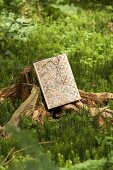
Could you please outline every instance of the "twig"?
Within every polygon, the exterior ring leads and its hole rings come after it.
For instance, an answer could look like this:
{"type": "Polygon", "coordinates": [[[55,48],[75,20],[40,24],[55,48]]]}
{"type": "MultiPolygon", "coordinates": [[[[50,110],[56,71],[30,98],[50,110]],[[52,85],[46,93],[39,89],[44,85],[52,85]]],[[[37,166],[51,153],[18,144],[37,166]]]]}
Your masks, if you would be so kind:
{"type": "Polygon", "coordinates": [[[38,143],[39,144],[45,144],[54,143],[56,141],[47,141],[38,143]]]}
{"type": "Polygon", "coordinates": [[[12,152],[15,148],[14,146],[9,152],[6,157],[1,164],[4,164],[12,152]]]}
{"type": "Polygon", "coordinates": [[[31,146],[26,147],[16,151],[12,155],[12,158],[7,161],[6,161],[13,149],[14,150],[14,148],[10,151],[4,161],[2,162],[2,166],[4,166],[6,165],[16,158],[16,154],[29,148],[29,147],[31,147],[31,146]],[[6,162],[5,161],[6,161],[6,162]]]}
{"type": "MultiPolygon", "coordinates": [[[[16,151],[12,154],[12,158],[7,161],[7,160],[9,156],[15,148],[16,147],[13,147],[4,160],[1,164],[3,165],[1,166],[4,166],[11,162],[11,161],[15,159],[17,154],[33,146],[31,145],[29,146],[28,146],[24,148],[20,149],[16,151]]],[[[47,141],[38,143],[39,144],[45,144],[52,143],[55,141],[47,141]]]]}
{"type": "Polygon", "coordinates": [[[34,86],[32,87],[36,86],[34,84],[26,83],[22,83],[22,85],[23,85],[27,86],[25,85],[30,86],[34,86]]]}

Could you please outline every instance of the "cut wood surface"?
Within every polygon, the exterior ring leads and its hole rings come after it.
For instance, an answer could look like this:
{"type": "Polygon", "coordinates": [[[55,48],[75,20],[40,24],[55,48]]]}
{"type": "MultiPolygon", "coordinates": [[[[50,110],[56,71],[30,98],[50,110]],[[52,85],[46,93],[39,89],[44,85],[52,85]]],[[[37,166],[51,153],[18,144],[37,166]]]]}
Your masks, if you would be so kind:
{"type": "MultiPolygon", "coordinates": [[[[17,110],[13,113],[11,118],[7,124],[8,125],[18,126],[20,119],[24,116],[29,116],[33,119],[40,123],[43,123],[43,117],[46,115],[52,115],[50,110],[47,109],[44,101],[40,101],[41,95],[40,88],[36,80],[34,79],[36,78],[34,73],[32,67],[28,67],[23,70],[21,74],[21,78],[20,82],[17,83],[5,88],[0,90],[0,102],[3,102],[7,100],[11,100],[13,104],[14,104],[17,99],[21,99],[22,103],[17,110]]],[[[100,114],[105,117],[112,119],[113,111],[109,109],[107,105],[109,100],[113,100],[113,93],[102,92],[102,93],[85,92],[84,90],[79,90],[81,98],[80,100],[66,105],[64,106],[59,107],[59,109],[62,113],[62,110],[68,112],[74,111],[72,112],[78,113],[83,109],[87,110],[92,116],[96,116],[96,115],[100,114]]],[[[2,137],[5,127],[0,126],[0,134],[2,137]]],[[[56,112],[55,109],[52,109],[53,113],[57,114],[57,110],[56,112]]]]}

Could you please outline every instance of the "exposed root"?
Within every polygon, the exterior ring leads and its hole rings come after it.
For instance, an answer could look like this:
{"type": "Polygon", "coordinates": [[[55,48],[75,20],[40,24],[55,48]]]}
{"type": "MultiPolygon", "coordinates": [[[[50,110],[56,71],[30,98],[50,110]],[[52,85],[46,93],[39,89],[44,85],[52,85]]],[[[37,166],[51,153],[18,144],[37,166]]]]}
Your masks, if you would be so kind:
{"type": "MultiPolygon", "coordinates": [[[[19,107],[14,113],[11,118],[7,124],[9,126],[18,126],[20,119],[24,116],[29,116],[33,119],[37,121],[39,123],[43,124],[43,118],[46,114],[50,116],[50,111],[46,107],[41,101],[39,101],[40,95],[41,97],[40,89],[37,85],[37,83],[35,79],[35,75],[32,67],[26,67],[21,73],[21,78],[19,82],[1,90],[0,93],[0,102],[4,102],[6,100],[10,100],[14,103],[17,99],[21,98],[22,102],[23,102],[19,107]]],[[[107,104],[109,100],[113,100],[113,93],[109,93],[105,92],[99,93],[86,92],[82,90],[79,90],[81,98],[81,100],[79,101],[74,102],[61,107],[58,110],[63,111],[69,112],[73,111],[79,114],[80,110],[84,109],[89,112],[92,116],[95,116],[99,114],[105,117],[112,119],[113,117],[113,110],[110,110],[107,106],[107,104]]],[[[3,137],[8,135],[5,131],[5,127],[0,127],[0,136],[3,137]]],[[[100,124],[104,124],[101,116],[100,119],[100,124]]],[[[58,116],[58,118],[60,114],[58,112],[58,116]]],[[[55,112],[57,112],[57,109],[56,110],[55,112]]]]}

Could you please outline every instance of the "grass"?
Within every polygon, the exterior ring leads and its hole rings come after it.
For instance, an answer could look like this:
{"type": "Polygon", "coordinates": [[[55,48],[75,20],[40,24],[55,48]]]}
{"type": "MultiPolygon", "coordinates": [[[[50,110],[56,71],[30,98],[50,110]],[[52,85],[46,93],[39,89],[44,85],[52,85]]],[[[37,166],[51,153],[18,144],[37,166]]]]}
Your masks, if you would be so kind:
{"type": "MultiPolygon", "coordinates": [[[[58,54],[66,53],[72,68],[78,88],[88,91],[100,92],[101,91],[106,91],[113,92],[113,56],[112,58],[113,50],[113,18],[112,14],[113,8],[111,4],[91,3],[87,6],[82,3],[67,5],[69,4],[63,5],[60,2],[60,5],[56,4],[42,6],[41,5],[37,15],[36,8],[33,12],[34,7],[32,7],[32,14],[26,14],[26,16],[23,20],[20,13],[15,13],[12,9],[8,12],[5,6],[1,14],[1,19],[0,28],[2,28],[0,34],[1,35],[0,42],[1,49],[0,58],[0,89],[18,81],[21,70],[25,67],[31,65],[34,61],[54,56],[58,54]],[[11,24],[12,20],[14,21],[11,27],[7,26],[11,24]]],[[[60,166],[70,165],[92,159],[98,160],[108,156],[112,149],[112,135],[113,137],[112,127],[108,121],[103,128],[99,128],[96,118],[95,119],[88,116],[88,113],[83,112],[79,115],[65,115],[60,120],[49,122],[51,121],[45,120],[44,126],[40,127],[30,120],[23,120],[21,127],[23,129],[30,129],[33,135],[37,137],[39,141],[56,141],[51,144],[45,145],[44,149],[48,156],[60,166]]],[[[0,103],[0,125],[5,125],[15,110],[11,102],[8,101],[4,103],[0,103]]],[[[13,147],[10,141],[4,141],[0,140],[1,142],[0,146],[2,155],[6,156],[9,151],[8,146],[13,147]],[[5,142],[6,142],[6,150],[2,151],[5,142]]],[[[112,101],[108,104],[112,108],[113,106],[112,101]]],[[[16,146],[16,141],[13,146],[16,146]]]]}

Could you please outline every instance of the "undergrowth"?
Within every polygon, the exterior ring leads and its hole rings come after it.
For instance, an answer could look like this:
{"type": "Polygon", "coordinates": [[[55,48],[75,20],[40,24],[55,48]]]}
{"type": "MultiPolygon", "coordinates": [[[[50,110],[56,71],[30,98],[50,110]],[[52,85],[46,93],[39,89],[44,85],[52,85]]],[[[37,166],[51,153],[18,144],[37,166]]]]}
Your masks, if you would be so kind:
{"type": "MultiPolygon", "coordinates": [[[[106,91],[113,92],[113,40],[112,42],[113,34],[113,7],[111,1],[87,1],[79,0],[81,1],[65,0],[57,0],[56,2],[51,0],[30,1],[26,0],[25,1],[21,0],[0,0],[0,82],[0,89],[18,81],[20,73],[25,66],[29,66],[35,61],[54,56],[58,54],[66,53],[68,57],[78,88],[84,90],[97,92],[106,91]]],[[[43,146],[44,151],[38,151],[41,153],[45,153],[48,155],[49,161],[44,158],[45,164],[51,161],[55,163],[57,167],[62,167],[61,169],[93,169],[112,169],[113,132],[112,123],[106,120],[103,127],[98,127],[98,117],[91,117],[83,110],[78,116],[75,112],[69,115],[62,113],[62,117],[58,120],[51,119],[51,120],[46,119],[43,125],[41,126],[31,120],[27,119],[22,120],[20,127],[24,130],[29,129],[33,136],[43,146]]],[[[34,161],[33,155],[28,153],[19,153],[14,160],[3,166],[3,161],[12,148],[15,147],[15,151],[23,148],[23,146],[17,143],[22,140],[18,138],[15,133],[21,136],[19,132],[22,130],[18,130],[13,133],[14,138],[10,139],[0,139],[0,161],[2,164],[0,167],[1,170],[12,169],[21,169],[25,170],[29,165],[31,169],[35,169],[40,164],[40,159],[34,161]]],[[[11,116],[19,105],[18,102],[15,108],[10,101],[0,102],[0,125],[4,126],[7,123],[11,116]]],[[[113,108],[112,102],[109,102],[109,106],[113,108]]],[[[39,146],[37,144],[34,150],[36,150],[39,146]]],[[[11,156],[6,161],[10,160],[11,156]]],[[[54,166],[50,163],[52,168],[54,166]]],[[[46,166],[40,168],[44,169],[46,166]]]]}

